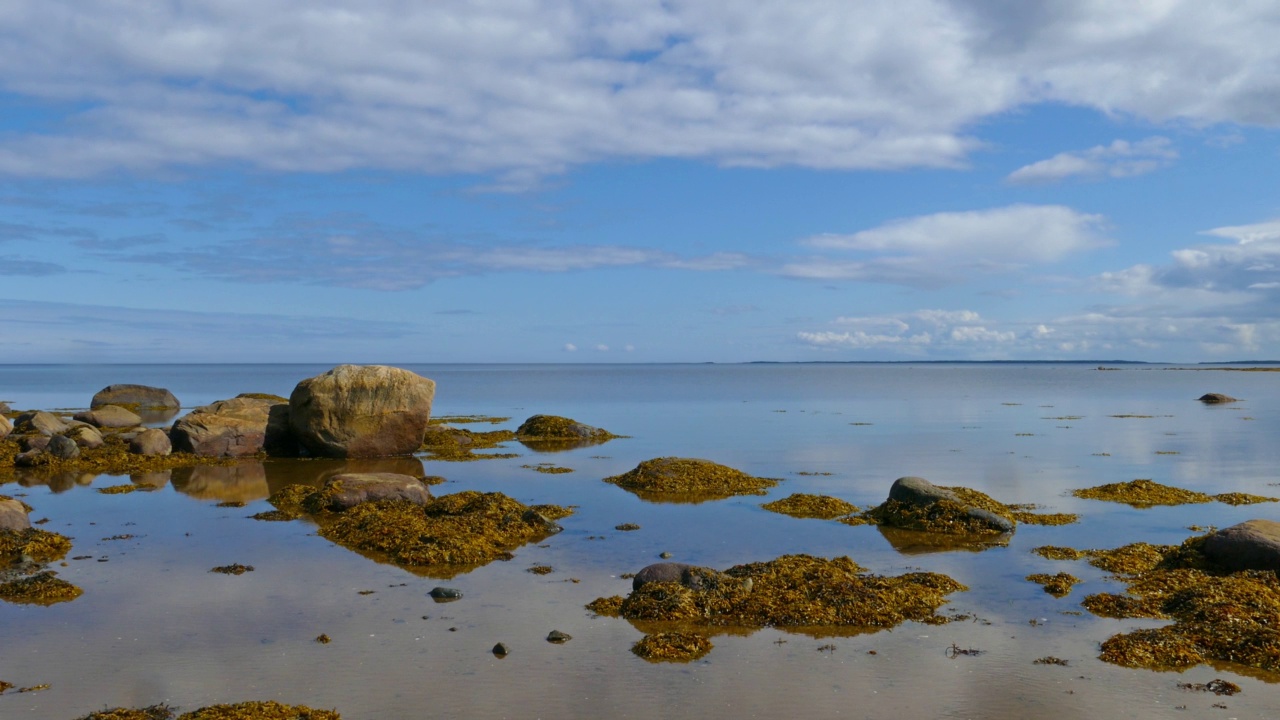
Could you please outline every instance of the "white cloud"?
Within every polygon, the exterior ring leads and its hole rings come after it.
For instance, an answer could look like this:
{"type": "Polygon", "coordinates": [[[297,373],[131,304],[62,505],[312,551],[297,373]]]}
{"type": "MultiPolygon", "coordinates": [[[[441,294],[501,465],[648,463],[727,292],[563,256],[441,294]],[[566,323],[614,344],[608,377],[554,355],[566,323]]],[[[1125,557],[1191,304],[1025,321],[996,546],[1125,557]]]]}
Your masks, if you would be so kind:
{"type": "Polygon", "coordinates": [[[696,158],[729,165],[853,168],[954,167],[980,144],[965,128],[1020,106],[1051,101],[1161,121],[1280,125],[1274,69],[1280,55],[1274,6],[1270,2],[1009,2],[1005,0],[882,0],[858,3],[813,0],[666,2],[659,0],[527,0],[519,3],[290,0],[268,3],[122,3],[109,0],[10,0],[0,7],[0,75],[5,93],[48,104],[54,119],[8,133],[0,146],[0,173],[31,176],[70,176],[234,164],[270,170],[327,172],[353,168],[497,174],[496,187],[518,188],[578,164],[618,158],[696,158]]]}
{"type": "Polygon", "coordinates": [[[1136,176],[1169,166],[1179,157],[1168,138],[1156,136],[1136,142],[1115,139],[1110,145],[1098,146],[1079,152],[1065,152],[1048,159],[1019,168],[1008,176],[1007,181],[1017,184],[1052,182],[1075,176],[1090,178],[1108,177],[1119,178],[1136,176]]]}
{"type": "Polygon", "coordinates": [[[1030,265],[1052,263],[1069,255],[1102,246],[1108,242],[1103,235],[1105,220],[1102,216],[1082,213],[1062,205],[1016,205],[984,210],[939,213],[897,220],[849,235],[826,234],[807,238],[802,244],[818,250],[859,254],[869,259],[848,260],[826,256],[811,257],[785,263],[776,271],[783,276],[811,279],[852,280],[932,287],[958,282],[971,276],[1010,272],[1030,265]]]}
{"type": "Polygon", "coordinates": [[[608,345],[604,344],[597,344],[594,349],[599,352],[606,352],[610,349],[608,345]]]}
{"type": "Polygon", "coordinates": [[[575,344],[571,343],[566,343],[563,347],[564,351],[569,352],[575,352],[579,349],[575,344]]]}

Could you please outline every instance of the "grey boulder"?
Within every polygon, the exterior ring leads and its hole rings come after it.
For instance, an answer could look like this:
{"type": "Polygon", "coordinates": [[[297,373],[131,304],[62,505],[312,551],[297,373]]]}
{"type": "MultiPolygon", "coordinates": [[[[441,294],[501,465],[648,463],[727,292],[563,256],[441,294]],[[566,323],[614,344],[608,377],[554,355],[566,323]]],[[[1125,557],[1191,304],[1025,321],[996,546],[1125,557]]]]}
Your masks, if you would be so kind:
{"type": "Polygon", "coordinates": [[[51,436],[45,450],[50,455],[58,459],[67,460],[78,458],[80,455],[80,449],[74,440],[63,435],[51,436]]]}
{"type": "Polygon", "coordinates": [[[31,527],[27,509],[20,501],[13,499],[0,499],[0,531],[21,531],[31,527]]]}
{"type": "Polygon", "coordinates": [[[280,432],[279,427],[271,428],[271,412],[277,406],[283,406],[282,402],[259,398],[237,397],[198,408],[175,422],[170,432],[174,450],[210,457],[242,457],[256,454],[264,449],[270,437],[269,432],[280,432]]]}
{"type": "MultiPolygon", "coordinates": [[[[965,507],[966,503],[953,493],[922,478],[913,476],[907,476],[896,479],[889,491],[889,500],[893,500],[917,507],[926,507],[942,500],[946,500],[965,507]]],[[[981,521],[999,532],[1012,532],[1015,528],[1015,522],[984,509],[976,507],[966,507],[965,511],[968,516],[981,521]]]]}
{"type": "Polygon", "coordinates": [[[175,396],[167,389],[135,384],[113,384],[103,389],[94,395],[90,404],[92,410],[108,405],[116,405],[128,408],[143,410],[178,409],[182,406],[175,396]]]}
{"type": "Polygon", "coordinates": [[[374,457],[412,454],[421,446],[428,423],[435,389],[435,382],[403,369],[385,366],[341,365],[321,375],[301,381],[292,392],[289,402],[289,422],[296,439],[313,455],[329,457],[374,457]]]}
{"type": "Polygon", "coordinates": [[[1253,519],[1214,532],[1205,539],[1202,549],[1205,556],[1218,566],[1230,571],[1245,570],[1259,570],[1280,571],[1280,522],[1263,519],[1253,519]]]}

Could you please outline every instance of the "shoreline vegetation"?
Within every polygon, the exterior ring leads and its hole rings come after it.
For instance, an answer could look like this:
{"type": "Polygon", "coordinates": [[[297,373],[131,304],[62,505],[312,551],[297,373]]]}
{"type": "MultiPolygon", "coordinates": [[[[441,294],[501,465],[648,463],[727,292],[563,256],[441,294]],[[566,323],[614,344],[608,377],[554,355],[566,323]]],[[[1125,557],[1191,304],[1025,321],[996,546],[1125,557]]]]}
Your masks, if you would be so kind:
{"type": "MultiPolygon", "coordinates": [[[[343,366],[301,382],[290,397],[250,392],[178,415],[177,401],[152,402],[168,391],[144,386],[109,386],[82,411],[13,410],[0,403],[0,482],[60,476],[84,485],[103,475],[129,476],[129,483],[97,488],[105,494],[155,488],[146,478],[204,466],[238,468],[242,463],[399,457],[450,462],[519,457],[512,444],[541,453],[597,446],[626,437],[561,416],[534,414],[514,429],[470,430],[459,425],[504,425],[511,417],[475,415],[429,416],[435,383],[402,369],[379,366],[343,366]],[[147,412],[170,413],[165,421],[143,420],[147,412]]],[[[631,594],[598,598],[585,606],[593,614],[627,620],[643,636],[630,650],[650,662],[690,662],[713,652],[712,636],[771,628],[822,638],[841,628],[873,633],[911,621],[935,626],[972,618],[967,613],[938,613],[965,586],[946,574],[918,571],[892,576],[872,574],[851,559],[792,554],[720,570],[672,562],[651,564],[634,575],[631,594]]],[[[1178,545],[1129,544],[1109,551],[1041,545],[1032,552],[1051,562],[1085,560],[1125,586],[1125,593],[1091,593],[1080,604],[1097,618],[1167,620],[1165,626],[1115,633],[1101,642],[1099,660],[1124,667],[1171,670],[1223,661],[1280,673],[1280,523],[1252,520],[1242,525],[1192,536],[1178,545]],[[1252,540],[1225,553],[1213,548],[1245,536],[1252,540]]],[[[303,520],[316,525],[318,536],[361,555],[430,577],[455,578],[562,532],[557,521],[574,515],[574,506],[523,503],[501,492],[464,491],[436,496],[429,490],[444,479],[410,472],[345,472],[329,475],[317,484],[289,484],[269,495],[275,509],[252,516],[265,521],[303,520]]],[[[878,527],[894,545],[1004,547],[1019,525],[1062,526],[1080,521],[1078,514],[1040,512],[1036,505],[1007,505],[977,490],[906,476],[894,482],[884,503],[864,509],[835,496],[799,492],[758,506],[772,514],[878,527]]],[[[58,577],[56,566],[72,549],[74,539],[31,526],[32,507],[16,497],[0,494],[0,602],[40,605],[74,602],[84,591],[58,577]]],[[[642,461],[632,471],[599,479],[650,503],[677,505],[765,494],[784,482],[698,458],[660,457],[642,461]]],[[[1277,502],[1279,498],[1234,492],[1210,495],[1141,479],[1070,491],[1076,498],[1122,503],[1138,508],[1219,502],[1235,505],[1277,502]]],[[[241,718],[339,718],[338,713],[265,701],[208,707],[181,715],[165,704],[91,712],[79,720],[237,720],[241,718]]],[[[1025,576],[1055,598],[1067,597],[1081,580],[1067,572],[1040,572],[1025,576]]],[[[994,364],[1152,365],[1134,361],[1011,361],[994,364]]],[[[551,475],[573,471],[550,463],[521,466],[551,475]]],[[[255,568],[236,564],[212,569],[236,576],[255,568]]],[[[1178,368],[1280,372],[1280,367],[1178,368]]],[[[462,597],[458,590],[439,589],[448,601],[462,597]]]]}

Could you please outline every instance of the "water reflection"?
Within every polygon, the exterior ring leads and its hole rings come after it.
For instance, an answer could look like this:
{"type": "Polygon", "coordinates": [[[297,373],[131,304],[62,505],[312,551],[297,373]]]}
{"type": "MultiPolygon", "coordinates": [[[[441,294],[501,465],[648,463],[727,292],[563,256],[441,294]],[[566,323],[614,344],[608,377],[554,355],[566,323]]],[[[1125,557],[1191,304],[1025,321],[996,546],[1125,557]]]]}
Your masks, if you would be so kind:
{"type": "Polygon", "coordinates": [[[608,437],[600,439],[583,438],[577,439],[523,439],[517,438],[518,442],[526,448],[534,452],[547,454],[564,452],[577,449],[600,445],[616,438],[608,437]]]}
{"type": "Polygon", "coordinates": [[[345,473],[393,473],[422,477],[424,468],[421,461],[413,457],[401,457],[356,459],[293,459],[247,460],[231,465],[208,465],[172,470],[173,488],[179,492],[199,499],[240,502],[260,500],[289,485],[298,484],[316,487],[322,486],[330,477],[345,473]]]}
{"type": "Polygon", "coordinates": [[[173,472],[171,469],[157,472],[139,473],[130,475],[130,479],[133,484],[147,486],[153,488],[161,488],[165,486],[170,482],[173,472]]]}
{"type": "Polygon", "coordinates": [[[248,502],[265,498],[270,495],[264,464],[259,461],[248,461],[226,466],[209,465],[175,469],[172,474],[172,484],[176,491],[199,499],[238,502],[248,502]]]}
{"type": "Polygon", "coordinates": [[[995,536],[989,535],[952,535],[896,528],[877,524],[876,528],[895,550],[905,555],[916,555],[954,551],[980,552],[995,547],[1007,547],[1013,535],[1009,533],[995,536]]]}
{"type": "Polygon", "coordinates": [[[53,493],[62,493],[78,486],[88,486],[99,476],[94,473],[88,473],[69,471],[65,472],[29,471],[19,470],[16,475],[18,484],[24,487],[30,487],[47,486],[53,493]]]}

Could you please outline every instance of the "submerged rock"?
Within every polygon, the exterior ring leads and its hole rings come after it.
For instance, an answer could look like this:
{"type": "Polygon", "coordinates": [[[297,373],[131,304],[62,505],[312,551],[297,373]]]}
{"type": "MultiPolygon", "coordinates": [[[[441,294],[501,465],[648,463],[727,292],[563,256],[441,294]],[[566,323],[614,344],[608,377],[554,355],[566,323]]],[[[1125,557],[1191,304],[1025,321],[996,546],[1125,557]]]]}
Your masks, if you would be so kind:
{"type": "Polygon", "coordinates": [[[167,389],[135,384],[114,384],[104,388],[94,395],[89,406],[92,410],[108,405],[114,405],[133,410],[179,410],[181,405],[177,398],[167,389]]]}
{"type": "Polygon", "coordinates": [[[780,482],[775,479],[753,477],[739,470],[704,459],[665,457],[643,461],[636,468],[621,475],[604,478],[604,482],[615,484],[634,493],[643,500],[658,502],[700,502],[740,495],[764,495],[766,490],[780,482]]]}
{"type": "Polygon", "coordinates": [[[412,454],[420,448],[429,419],[435,388],[434,382],[409,371],[393,367],[341,365],[321,375],[300,381],[289,398],[289,421],[297,440],[314,455],[329,457],[370,457],[412,454]]]}
{"type": "Polygon", "coordinates": [[[363,503],[390,500],[403,500],[422,506],[432,499],[429,489],[419,478],[400,474],[399,473],[347,473],[334,476],[326,482],[325,489],[329,500],[328,509],[342,511],[363,503]]]}
{"type": "Polygon", "coordinates": [[[1199,401],[1206,404],[1219,404],[1236,402],[1240,401],[1238,399],[1230,396],[1218,393],[1208,393],[1198,398],[1199,401]]]}
{"type": "Polygon", "coordinates": [[[1202,549],[1205,556],[1217,565],[1229,570],[1255,570],[1280,571],[1280,522],[1264,519],[1253,519],[1215,532],[1206,537],[1202,549]]]}
{"type": "Polygon", "coordinates": [[[132,454],[153,456],[151,455],[165,456],[172,453],[172,445],[169,437],[164,431],[157,429],[147,429],[137,434],[129,443],[129,450],[132,454]]]}
{"type": "Polygon", "coordinates": [[[125,408],[115,405],[104,405],[94,409],[80,412],[74,415],[74,419],[88,424],[98,428],[123,428],[134,427],[142,424],[142,418],[137,414],[125,408]]]}
{"type": "Polygon", "coordinates": [[[269,444],[281,445],[286,442],[269,436],[271,412],[275,407],[288,407],[282,402],[258,398],[239,397],[220,401],[196,409],[173,424],[170,434],[174,450],[209,457],[242,457],[259,454],[269,444]]]}

